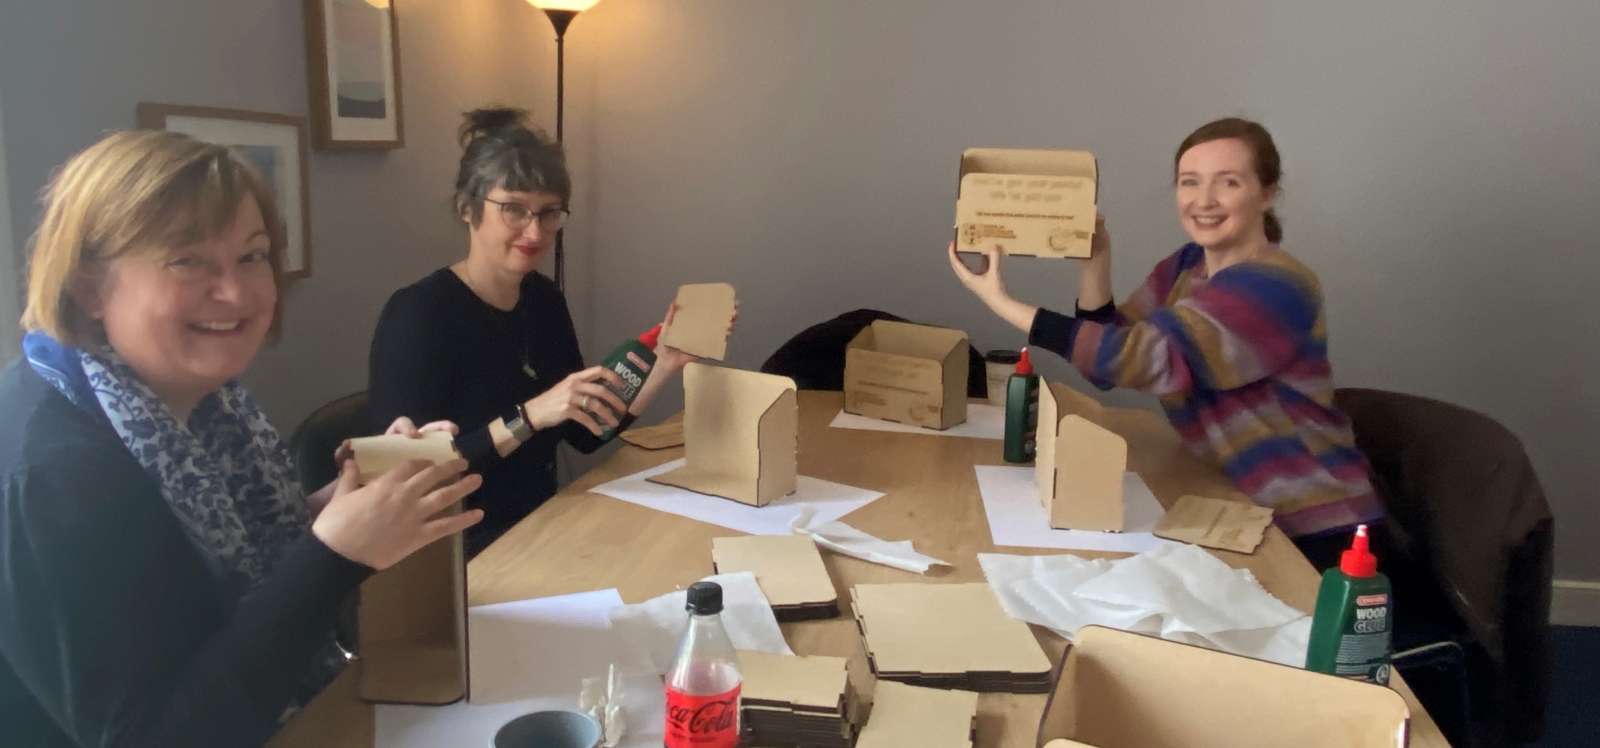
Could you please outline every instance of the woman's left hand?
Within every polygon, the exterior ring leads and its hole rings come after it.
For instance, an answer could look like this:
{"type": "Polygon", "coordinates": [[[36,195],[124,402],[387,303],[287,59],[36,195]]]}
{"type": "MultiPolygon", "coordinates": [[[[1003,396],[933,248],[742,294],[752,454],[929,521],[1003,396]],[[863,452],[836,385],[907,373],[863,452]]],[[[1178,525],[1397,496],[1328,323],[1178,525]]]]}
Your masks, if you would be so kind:
{"type": "Polygon", "coordinates": [[[1020,330],[1029,331],[1038,308],[1015,299],[1007,292],[1000,270],[1002,252],[998,245],[990,245],[981,250],[986,262],[982,272],[973,272],[960,257],[956,249],[956,245],[953,240],[948,247],[949,259],[953,270],[958,279],[965,286],[997,315],[1020,330]]]}
{"type": "Polygon", "coordinates": [[[1002,254],[998,246],[990,245],[980,250],[985,261],[982,271],[976,272],[970,269],[961,258],[956,249],[956,244],[953,240],[949,246],[948,252],[953,271],[964,286],[986,304],[993,307],[996,301],[1009,298],[1001,273],[1000,266],[1002,254]]]}
{"type": "MultiPolygon", "coordinates": [[[[670,346],[662,345],[657,348],[657,365],[672,373],[679,371],[686,367],[688,363],[699,361],[699,357],[670,346]]],[[[739,302],[736,301],[734,312],[728,323],[725,334],[730,337],[734,332],[739,314],[739,302]]],[[[677,303],[672,303],[669,308],[663,322],[663,327],[669,326],[672,322],[678,309],[677,303]]]]}
{"type": "MultiPolygon", "coordinates": [[[[418,428],[410,418],[402,416],[394,421],[386,431],[384,435],[402,435],[412,438],[421,438],[425,433],[446,432],[453,436],[458,435],[460,429],[451,421],[435,421],[418,428]]],[[[332,498],[338,481],[337,479],[317,491],[307,496],[306,500],[313,517],[317,516],[332,498]]],[[[350,440],[345,440],[336,448],[334,459],[336,468],[342,471],[345,462],[354,458],[350,440]]]]}

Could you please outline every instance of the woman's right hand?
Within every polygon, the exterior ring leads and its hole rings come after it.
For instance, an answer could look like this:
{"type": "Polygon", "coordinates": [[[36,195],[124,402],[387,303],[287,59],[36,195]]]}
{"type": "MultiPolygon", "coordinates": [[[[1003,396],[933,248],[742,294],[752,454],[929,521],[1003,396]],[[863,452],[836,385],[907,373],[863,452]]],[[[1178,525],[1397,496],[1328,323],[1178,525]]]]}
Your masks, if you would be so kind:
{"type": "Polygon", "coordinates": [[[1112,301],[1111,278],[1111,242],[1104,215],[1097,213],[1095,233],[1091,241],[1091,256],[1084,260],[1080,270],[1078,307],[1087,311],[1101,308],[1112,301]]]}
{"type": "Polygon", "coordinates": [[[338,555],[378,570],[388,568],[426,545],[476,524],[484,515],[478,508],[452,516],[438,516],[481,485],[482,477],[475,474],[450,482],[468,467],[466,460],[460,459],[436,465],[418,459],[392,469],[365,487],[359,486],[358,473],[353,461],[344,462],[334,495],[312,524],[312,533],[338,555]]]}
{"type": "Polygon", "coordinates": [[[577,422],[597,436],[609,428],[618,425],[620,416],[628,407],[614,391],[604,383],[609,383],[620,390],[626,386],[617,373],[599,366],[595,366],[572,374],[544,393],[526,402],[523,406],[531,427],[536,430],[548,429],[570,420],[577,422]]]}

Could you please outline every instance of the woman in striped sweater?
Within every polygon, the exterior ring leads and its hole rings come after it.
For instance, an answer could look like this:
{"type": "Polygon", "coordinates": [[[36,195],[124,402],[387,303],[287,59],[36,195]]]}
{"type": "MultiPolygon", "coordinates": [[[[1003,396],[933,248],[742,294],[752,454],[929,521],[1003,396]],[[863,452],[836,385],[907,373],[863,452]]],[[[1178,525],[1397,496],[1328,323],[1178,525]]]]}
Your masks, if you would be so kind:
{"type": "Polygon", "coordinates": [[[1110,243],[1102,219],[1081,270],[1077,308],[1071,316],[1021,302],[1007,293],[999,271],[1000,248],[987,247],[985,272],[972,272],[950,246],[950,260],[957,277],[998,315],[1029,334],[1030,345],[1054,351],[1072,363],[1097,387],[1138,389],[1158,396],[1171,423],[1192,449],[1220,464],[1237,486],[1259,504],[1274,508],[1278,525],[1307,549],[1329,544],[1314,538],[1344,535],[1357,524],[1378,522],[1385,514],[1369,480],[1368,462],[1356,447],[1349,420],[1335,405],[1322,296],[1316,275],[1281,247],[1282,228],[1272,209],[1278,191],[1280,156],[1263,126],[1242,119],[1223,119],[1204,125],[1184,140],[1175,157],[1174,171],[1179,219],[1192,241],[1158,264],[1140,288],[1119,307],[1113,303],[1110,285],[1110,243]]]}

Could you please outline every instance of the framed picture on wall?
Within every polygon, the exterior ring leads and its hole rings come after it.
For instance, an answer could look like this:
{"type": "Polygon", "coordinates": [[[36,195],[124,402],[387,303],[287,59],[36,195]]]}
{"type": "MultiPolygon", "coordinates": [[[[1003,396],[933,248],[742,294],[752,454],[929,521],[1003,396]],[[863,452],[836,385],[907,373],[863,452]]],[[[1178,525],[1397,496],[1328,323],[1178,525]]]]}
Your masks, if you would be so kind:
{"type": "Polygon", "coordinates": [[[138,123],[141,128],[180,132],[204,141],[227,145],[261,172],[273,190],[286,229],[287,243],[284,266],[285,275],[291,279],[309,278],[311,271],[308,148],[305,118],[275,114],[213,108],[140,103],[138,107],[138,123]]]}
{"type": "Polygon", "coordinates": [[[392,149],[404,146],[398,34],[398,26],[392,0],[304,0],[311,119],[316,148],[323,149],[392,149]]]}

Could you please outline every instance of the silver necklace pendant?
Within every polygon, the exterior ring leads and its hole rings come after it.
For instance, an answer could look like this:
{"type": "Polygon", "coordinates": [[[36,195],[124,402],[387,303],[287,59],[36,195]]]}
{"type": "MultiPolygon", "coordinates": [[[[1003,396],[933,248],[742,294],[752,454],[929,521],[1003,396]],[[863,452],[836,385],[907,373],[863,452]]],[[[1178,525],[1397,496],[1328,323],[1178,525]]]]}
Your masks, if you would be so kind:
{"type": "Polygon", "coordinates": [[[538,377],[537,373],[533,367],[525,361],[522,366],[522,371],[531,379],[537,379],[538,377]]]}

